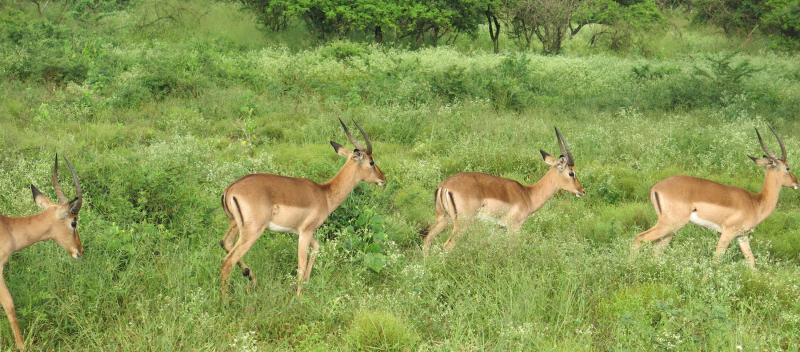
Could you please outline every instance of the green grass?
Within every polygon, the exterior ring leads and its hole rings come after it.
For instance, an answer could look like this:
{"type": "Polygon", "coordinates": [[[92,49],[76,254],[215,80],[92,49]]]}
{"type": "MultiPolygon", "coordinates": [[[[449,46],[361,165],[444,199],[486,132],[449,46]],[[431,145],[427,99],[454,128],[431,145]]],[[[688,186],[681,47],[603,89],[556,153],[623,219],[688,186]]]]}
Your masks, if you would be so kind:
{"type": "MultiPolygon", "coordinates": [[[[785,138],[791,164],[800,151],[800,66],[798,57],[754,49],[741,52],[734,62],[748,61],[760,69],[730,90],[719,88],[728,83],[696,76],[694,67],[707,67],[705,56],[691,54],[697,48],[725,52],[738,44],[710,30],[677,23],[689,40],[664,35],[652,39],[664,49],[648,55],[597,52],[573,40],[562,58],[510,53],[490,55],[488,45],[472,48],[460,46],[410,51],[337,42],[314,48],[304,44],[278,45],[249,22],[251,18],[226,4],[209,7],[207,24],[188,34],[170,20],[140,31],[118,27],[147,17],[153,2],[145,2],[97,21],[95,28],[68,21],[49,29],[30,11],[3,14],[2,35],[17,34],[21,42],[0,42],[0,55],[0,214],[24,215],[36,212],[28,187],[31,182],[52,195],[48,182],[53,152],[69,156],[79,171],[86,196],[79,227],[87,253],[76,263],[53,243],[36,245],[13,256],[5,273],[29,347],[33,350],[477,350],[733,350],[791,350],[800,344],[800,266],[799,193],[784,190],[777,211],[756,230],[752,244],[760,270],[751,273],[734,245],[720,264],[711,259],[717,236],[692,225],[682,230],[661,258],[645,250],[636,259],[628,256],[632,236],[652,225],[656,217],[647,197],[649,186],[671,174],[690,174],[758,191],[764,175],[745,155],[759,153],[753,128],[774,124],[785,138]],[[296,237],[266,232],[246,258],[260,280],[252,293],[245,292],[246,280],[234,273],[230,303],[220,303],[218,275],[224,252],[217,245],[227,225],[218,198],[227,184],[250,172],[271,172],[325,181],[343,164],[327,141],[345,142],[337,118],[357,120],[372,135],[376,159],[390,182],[384,189],[362,184],[318,232],[323,248],[303,297],[293,297],[296,237]],[[461,170],[482,171],[532,183],[547,170],[537,150],[558,151],[552,126],[558,126],[570,142],[587,196],[580,199],[560,193],[535,214],[516,237],[486,224],[472,227],[452,253],[440,253],[441,238],[430,257],[422,258],[417,231],[433,220],[432,192],[442,179],[461,170]],[[638,78],[633,70],[647,65],[657,74],[638,78]],[[369,265],[379,254],[382,265],[369,265]]],[[[0,318],[2,348],[12,347],[9,325],[0,318]]]]}

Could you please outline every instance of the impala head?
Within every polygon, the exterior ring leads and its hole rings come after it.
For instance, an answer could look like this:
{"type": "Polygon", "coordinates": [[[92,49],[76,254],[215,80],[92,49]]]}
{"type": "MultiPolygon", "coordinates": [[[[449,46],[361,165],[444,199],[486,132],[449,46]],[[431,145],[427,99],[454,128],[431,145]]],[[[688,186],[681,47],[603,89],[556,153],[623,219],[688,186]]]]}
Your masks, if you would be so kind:
{"type": "Polygon", "coordinates": [[[52,239],[69,252],[72,257],[78,259],[83,255],[83,248],[79,236],[77,228],[78,216],[79,211],[82,205],[82,192],[78,178],[73,166],[69,160],[65,158],[64,159],[71,173],[76,192],[76,197],[70,200],[65,196],[58,182],[58,157],[56,156],[52,172],[51,181],[58,199],[57,203],[52,201],[31,183],[31,190],[35,203],[44,210],[43,214],[50,217],[49,221],[50,227],[49,232],[52,239]]]}
{"type": "Polygon", "coordinates": [[[763,157],[759,158],[753,156],[749,156],[756,164],[765,168],[769,172],[775,172],[779,174],[781,178],[781,182],[783,186],[796,189],[800,188],[797,177],[791,172],[787,160],[787,155],[786,148],[782,140],[778,135],[773,127],[769,126],[772,133],[778,142],[781,149],[781,157],[779,158],[768,149],[757,128],[756,133],[761,147],[764,153],[763,157]]]}
{"type": "Polygon", "coordinates": [[[353,163],[355,168],[358,179],[367,182],[375,183],[380,186],[384,186],[386,181],[383,173],[375,162],[372,153],[372,144],[366,132],[356,123],[355,124],[362,136],[366,145],[366,149],[357,142],[341,119],[339,119],[342,127],[348,139],[355,147],[352,151],[338,143],[333,141],[329,141],[337,154],[347,158],[347,163],[353,163]]]}
{"type": "Polygon", "coordinates": [[[557,173],[556,181],[560,189],[574,194],[578,197],[584,196],[585,191],[578,179],[575,172],[574,163],[574,159],[568,146],[563,136],[557,128],[555,128],[556,137],[559,143],[561,154],[557,159],[543,150],[540,151],[545,163],[549,165],[553,171],[557,173]]]}

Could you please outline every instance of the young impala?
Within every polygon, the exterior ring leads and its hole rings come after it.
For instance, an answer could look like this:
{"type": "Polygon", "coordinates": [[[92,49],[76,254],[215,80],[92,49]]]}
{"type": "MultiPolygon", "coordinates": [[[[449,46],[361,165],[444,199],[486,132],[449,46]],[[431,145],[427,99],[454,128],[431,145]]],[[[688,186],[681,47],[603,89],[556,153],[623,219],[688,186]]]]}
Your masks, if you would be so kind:
{"type": "Polygon", "coordinates": [[[761,147],[765,154],[760,158],[749,156],[757,165],[767,169],[761,193],[754,194],[743,189],[689,176],[676,176],[668,178],[654,185],[650,192],[650,199],[658,215],[658,221],[652,228],[637,235],[633,243],[633,250],[638,249],[642,241],[656,241],[657,252],[661,252],[671,240],[675,232],[690,222],[721,233],[715,252],[716,260],[721,257],[733,239],[737,239],[741,250],[751,268],[755,268],[755,260],[749,245],[749,234],[760,223],[771,214],[776,207],[782,186],[796,189],[800,186],[796,177],[789,170],[785,145],[774,129],[770,127],[781,148],[781,157],[779,158],[769,151],[757,129],[756,133],[761,147]]]}
{"type": "Polygon", "coordinates": [[[243,276],[250,278],[250,285],[254,284],[255,278],[252,270],[241,259],[266,229],[277,232],[288,232],[298,234],[297,296],[301,294],[303,283],[308,280],[320,246],[314,236],[316,230],[361,181],[375,183],[381,186],[385,183],[385,177],[373,159],[371,143],[368,136],[360,126],[356,125],[364,139],[367,148],[360,147],[343,122],[339,120],[347,137],[356,148],[352,151],[335,142],[330,142],[336,153],[347,159],[338,173],[328,182],[321,184],[305,179],[268,174],[253,174],[242,177],[226,188],[222,197],[222,206],[229,220],[229,227],[220,243],[227,253],[221,268],[222,296],[226,296],[228,278],[234,264],[238,264],[242,269],[243,276]]]}
{"type": "Polygon", "coordinates": [[[12,254],[37,242],[53,239],[76,259],[81,257],[83,250],[77,229],[77,217],[82,204],[82,193],[78,177],[71,163],[65,158],[68,167],[71,173],[76,192],[76,197],[70,201],[64,194],[58,182],[58,159],[57,155],[53,167],[51,181],[58,199],[58,203],[53,202],[33,185],[30,185],[34,201],[43,211],[35,215],[24,217],[14,217],[0,216],[0,300],[10,323],[16,346],[20,350],[24,350],[24,341],[18,323],[12,298],[5,283],[2,270],[12,254]]]}
{"type": "Polygon", "coordinates": [[[536,211],[559,190],[564,190],[572,193],[579,197],[585,193],[575,173],[574,159],[565,140],[557,127],[555,131],[562,155],[557,158],[540,149],[544,162],[550,166],[549,170],[536,184],[525,186],[516,181],[481,173],[470,172],[457,174],[443,181],[435,192],[436,221],[423,235],[427,232],[423,246],[423,251],[427,256],[432,242],[438,234],[444,230],[451,219],[453,223],[453,229],[450,236],[443,246],[446,251],[452,249],[464,225],[475,218],[494,222],[509,229],[514,232],[518,231],[526,219],[536,211]]]}

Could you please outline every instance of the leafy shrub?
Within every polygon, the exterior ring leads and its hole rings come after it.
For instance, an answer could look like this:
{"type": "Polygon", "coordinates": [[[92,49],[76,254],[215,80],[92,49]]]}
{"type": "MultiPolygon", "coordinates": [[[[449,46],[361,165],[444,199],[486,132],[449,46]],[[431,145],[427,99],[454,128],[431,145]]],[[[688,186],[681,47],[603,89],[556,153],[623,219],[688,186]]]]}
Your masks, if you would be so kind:
{"type": "Polygon", "coordinates": [[[529,84],[530,74],[530,59],[524,55],[513,55],[504,58],[497,67],[494,77],[489,74],[490,81],[488,82],[488,97],[496,109],[510,109],[518,111],[523,109],[527,105],[529,94],[531,94],[533,89],[529,84]]]}
{"type": "Polygon", "coordinates": [[[726,33],[733,33],[747,31],[755,27],[758,23],[760,17],[764,11],[761,0],[696,0],[693,5],[696,12],[695,21],[712,23],[719,26],[724,29],[726,33]]]}
{"type": "Polygon", "coordinates": [[[10,46],[0,45],[5,54],[0,54],[0,65],[7,67],[6,74],[12,78],[24,80],[31,80],[61,85],[68,82],[81,83],[86,78],[88,69],[87,64],[78,51],[80,44],[75,35],[66,27],[47,22],[37,21],[26,22],[22,21],[4,21],[0,34],[0,38],[10,46]]]}
{"type": "Polygon", "coordinates": [[[331,215],[320,230],[320,234],[325,237],[330,237],[334,234],[352,261],[361,263],[365,268],[379,274],[388,264],[387,248],[389,240],[384,219],[375,209],[373,205],[355,205],[351,202],[346,202],[331,215]]]}
{"type": "Polygon", "coordinates": [[[643,81],[661,79],[678,72],[679,71],[675,68],[667,66],[654,66],[648,63],[643,64],[634,66],[631,68],[633,76],[636,80],[643,81]]]}
{"type": "Polygon", "coordinates": [[[739,92],[743,90],[742,83],[748,78],[761,69],[754,66],[747,60],[742,60],[734,65],[734,57],[738,54],[734,52],[717,56],[710,55],[705,57],[705,65],[707,68],[697,65],[694,68],[694,78],[701,80],[706,80],[711,87],[718,87],[718,91],[739,92]]]}
{"type": "Polygon", "coordinates": [[[369,51],[365,45],[349,41],[340,41],[333,41],[328,43],[318,50],[323,58],[332,58],[339,61],[343,61],[364,56],[369,51]]]}
{"type": "Polygon", "coordinates": [[[469,90],[467,81],[469,78],[465,68],[458,65],[451,65],[442,71],[436,71],[432,73],[430,82],[433,93],[441,97],[446,101],[452,103],[470,96],[475,93],[469,90]]]}

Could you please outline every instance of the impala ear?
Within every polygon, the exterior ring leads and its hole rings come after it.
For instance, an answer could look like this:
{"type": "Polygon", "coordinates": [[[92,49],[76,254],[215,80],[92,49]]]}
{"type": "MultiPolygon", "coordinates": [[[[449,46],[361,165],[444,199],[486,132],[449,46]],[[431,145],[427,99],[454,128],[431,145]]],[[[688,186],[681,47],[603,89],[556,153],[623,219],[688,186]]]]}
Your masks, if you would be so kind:
{"type": "Polygon", "coordinates": [[[68,203],[69,214],[70,213],[74,215],[78,215],[78,213],[81,207],[81,199],[77,197],[76,197],[68,203]]]}
{"type": "Polygon", "coordinates": [[[31,189],[34,202],[41,208],[47,208],[53,205],[53,204],[46,195],[45,195],[41,192],[32,184],[30,186],[31,189]]]}
{"type": "Polygon", "coordinates": [[[330,141],[330,143],[336,153],[341,156],[346,157],[350,154],[350,151],[346,148],[334,141],[330,141]]]}
{"type": "Polygon", "coordinates": [[[354,149],[352,153],[353,157],[354,160],[361,161],[364,157],[365,153],[362,151],[358,149],[354,149]]]}
{"type": "Polygon", "coordinates": [[[543,150],[539,150],[545,163],[549,165],[550,166],[554,166],[557,164],[559,160],[555,158],[548,153],[543,150]]]}

